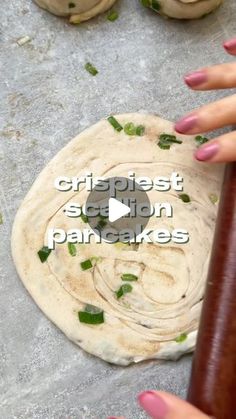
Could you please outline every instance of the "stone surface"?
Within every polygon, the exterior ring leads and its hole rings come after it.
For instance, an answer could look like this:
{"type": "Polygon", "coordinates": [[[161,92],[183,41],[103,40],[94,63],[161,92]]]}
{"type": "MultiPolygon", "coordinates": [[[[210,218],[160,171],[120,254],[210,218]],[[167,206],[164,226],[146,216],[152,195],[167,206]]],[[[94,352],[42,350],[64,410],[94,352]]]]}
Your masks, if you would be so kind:
{"type": "Polygon", "coordinates": [[[135,397],[139,391],[153,387],[174,392],[184,398],[188,383],[191,357],[186,357],[176,363],[161,363],[151,362],[124,368],[112,366],[86,354],[67,340],[43,315],[26,292],[15,271],[10,252],[10,236],[13,219],[19,205],[37,175],[58,150],[80,131],[103,117],[113,113],[145,110],[172,119],[178,118],[185,112],[217,97],[222,97],[225,92],[197,93],[189,91],[183,84],[182,77],[184,73],[205,65],[230,60],[221,47],[222,40],[235,36],[236,2],[229,0],[215,13],[204,19],[192,22],[180,22],[161,18],[154,13],[141,7],[138,0],[118,1],[116,8],[121,15],[115,23],[108,22],[105,15],[79,26],[71,26],[64,20],[51,15],[40,9],[29,0],[1,0],[0,47],[0,84],[1,88],[0,121],[0,211],[4,217],[0,230],[0,419],[22,419],[103,419],[112,414],[125,414],[128,419],[140,419],[146,417],[136,406],[135,397]],[[99,74],[94,78],[84,70],[84,64],[89,60],[99,69],[99,74]],[[29,35],[31,40],[20,46],[16,40],[29,35]]]}

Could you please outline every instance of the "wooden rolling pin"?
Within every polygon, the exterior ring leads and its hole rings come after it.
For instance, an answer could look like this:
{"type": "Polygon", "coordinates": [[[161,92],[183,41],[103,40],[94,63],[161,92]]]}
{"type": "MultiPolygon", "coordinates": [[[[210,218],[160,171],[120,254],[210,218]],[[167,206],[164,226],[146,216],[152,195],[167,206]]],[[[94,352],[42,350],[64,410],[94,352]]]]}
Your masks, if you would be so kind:
{"type": "Polygon", "coordinates": [[[196,351],[194,357],[188,395],[188,401],[210,416],[219,419],[236,419],[236,162],[226,166],[213,247],[207,282],[206,294],[204,300],[196,351]]]}

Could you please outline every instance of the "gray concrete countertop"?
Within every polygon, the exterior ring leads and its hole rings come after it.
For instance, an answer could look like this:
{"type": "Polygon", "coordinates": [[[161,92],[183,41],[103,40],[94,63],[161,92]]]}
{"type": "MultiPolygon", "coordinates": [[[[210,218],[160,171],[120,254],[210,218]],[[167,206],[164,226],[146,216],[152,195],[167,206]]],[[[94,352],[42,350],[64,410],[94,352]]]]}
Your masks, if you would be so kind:
{"type": "Polygon", "coordinates": [[[0,211],[4,217],[0,229],[0,419],[18,418],[47,419],[105,419],[108,414],[124,415],[129,419],[138,419],[146,417],[137,407],[135,401],[136,394],[143,389],[156,388],[173,392],[184,397],[187,388],[191,361],[191,356],[185,357],[177,363],[161,363],[151,362],[124,368],[109,365],[85,353],[66,339],[39,310],[22,285],[15,271],[10,252],[10,232],[16,210],[36,177],[51,158],[72,138],[86,127],[111,113],[146,110],[174,120],[193,108],[225,94],[224,92],[196,93],[189,91],[183,84],[182,77],[184,73],[208,64],[232,60],[224,52],[221,46],[223,40],[236,35],[236,1],[229,0],[216,12],[202,20],[191,22],[180,22],[161,18],[153,12],[142,7],[137,0],[118,1],[116,8],[121,15],[115,23],[108,22],[105,15],[78,26],[71,26],[64,20],[51,15],[40,9],[29,0],[1,0],[0,47],[0,79],[1,93],[0,116],[0,211]],[[84,69],[84,63],[90,60],[100,71],[96,77],[90,76],[84,69]],[[32,40],[21,47],[16,40],[27,34],[32,40]]]}

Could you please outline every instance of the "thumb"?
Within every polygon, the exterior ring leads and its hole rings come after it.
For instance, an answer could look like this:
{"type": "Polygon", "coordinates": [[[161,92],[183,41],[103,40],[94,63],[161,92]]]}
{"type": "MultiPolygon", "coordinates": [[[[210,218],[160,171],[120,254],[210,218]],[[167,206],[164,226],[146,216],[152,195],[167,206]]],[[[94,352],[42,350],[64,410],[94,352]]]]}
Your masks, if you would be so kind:
{"type": "Polygon", "coordinates": [[[190,404],[180,399],[173,395],[167,393],[161,392],[151,391],[147,391],[139,394],[138,399],[139,403],[144,410],[148,413],[151,418],[156,419],[209,419],[209,417],[190,404]]]}

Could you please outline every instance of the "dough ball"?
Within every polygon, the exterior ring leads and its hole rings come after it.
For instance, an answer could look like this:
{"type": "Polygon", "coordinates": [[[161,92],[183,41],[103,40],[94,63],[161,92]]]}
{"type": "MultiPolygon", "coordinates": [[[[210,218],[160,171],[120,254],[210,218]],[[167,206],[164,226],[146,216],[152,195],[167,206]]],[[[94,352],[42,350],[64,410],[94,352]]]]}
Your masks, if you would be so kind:
{"type": "Polygon", "coordinates": [[[194,19],[203,17],[211,12],[221,5],[224,0],[141,0],[143,5],[149,7],[155,11],[161,14],[172,18],[181,19],[194,19]]]}
{"type": "Polygon", "coordinates": [[[116,0],[72,0],[74,1],[66,0],[34,0],[39,6],[58,16],[68,16],[71,23],[79,23],[90,19],[97,15],[106,11],[114,4],[116,0]]]}

